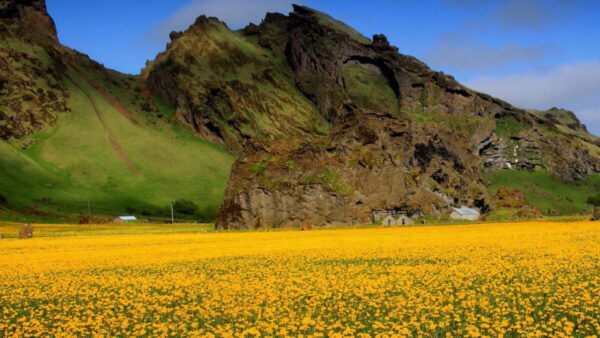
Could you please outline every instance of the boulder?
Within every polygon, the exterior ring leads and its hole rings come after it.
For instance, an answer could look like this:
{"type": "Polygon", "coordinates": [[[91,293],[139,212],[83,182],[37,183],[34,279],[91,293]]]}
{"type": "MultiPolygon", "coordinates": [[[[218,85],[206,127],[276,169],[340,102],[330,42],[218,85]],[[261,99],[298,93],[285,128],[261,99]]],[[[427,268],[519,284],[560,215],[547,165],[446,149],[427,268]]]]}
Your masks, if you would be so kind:
{"type": "Polygon", "coordinates": [[[600,221],[600,206],[597,207],[596,206],[593,212],[593,216],[592,220],[596,221],[600,221]]]}
{"type": "Polygon", "coordinates": [[[525,198],[525,194],[521,191],[517,189],[507,189],[504,187],[500,187],[498,191],[494,196],[496,207],[501,208],[521,208],[526,205],[525,198]]]}
{"type": "Polygon", "coordinates": [[[244,29],[244,33],[247,35],[255,35],[259,33],[259,28],[256,24],[252,23],[249,23],[244,29]]]}
{"type": "Polygon", "coordinates": [[[308,231],[312,230],[312,225],[307,221],[309,220],[304,220],[301,225],[301,230],[304,231],[308,231]]]}
{"type": "Polygon", "coordinates": [[[527,220],[538,219],[542,217],[543,216],[542,214],[537,208],[529,206],[530,205],[526,205],[512,215],[514,217],[520,220],[527,220]]]}

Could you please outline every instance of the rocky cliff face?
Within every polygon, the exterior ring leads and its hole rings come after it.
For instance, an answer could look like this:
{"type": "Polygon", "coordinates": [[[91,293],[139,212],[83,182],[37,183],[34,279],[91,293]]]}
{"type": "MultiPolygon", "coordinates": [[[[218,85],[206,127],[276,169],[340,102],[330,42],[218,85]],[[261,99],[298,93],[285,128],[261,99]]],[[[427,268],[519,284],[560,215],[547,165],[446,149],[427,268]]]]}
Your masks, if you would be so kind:
{"type": "Polygon", "coordinates": [[[345,225],[367,223],[372,221],[372,210],[402,210],[410,213],[437,214],[449,204],[461,204],[475,205],[485,210],[489,207],[487,194],[476,156],[461,145],[462,141],[450,132],[375,112],[365,112],[354,106],[348,106],[345,116],[341,116],[329,136],[299,140],[286,139],[264,146],[253,144],[246,147],[245,156],[235,164],[224,204],[219,214],[218,225],[224,227],[237,225],[272,228],[290,226],[299,227],[301,223],[345,225]]]}
{"type": "Polygon", "coordinates": [[[587,127],[583,124],[573,112],[562,108],[553,107],[548,110],[544,111],[534,111],[534,112],[545,117],[549,119],[556,124],[564,126],[574,131],[580,131],[578,132],[588,133],[587,127]]]}
{"type": "Polygon", "coordinates": [[[48,15],[45,0],[2,0],[0,3],[0,36],[6,38],[15,37],[30,43],[46,45],[52,45],[58,43],[55,24],[52,18],[48,15]]]}
{"type": "Polygon", "coordinates": [[[65,99],[68,95],[61,81],[64,72],[66,67],[63,61],[61,47],[58,43],[55,26],[53,21],[46,11],[45,0],[11,0],[9,1],[0,1],[0,36],[5,42],[0,47],[0,96],[2,100],[0,104],[0,139],[19,138],[30,134],[41,129],[45,126],[54,124],[58,113],[69,111],[65,99]]]}
{"type": "Polygon", "coordinates": [[[272,228],[290,226],[299,227],[301,223],[347,225],[370,222],[373,210],[400,210],[413,214],[439,215],[448,212],[451,206],[463,204],[481,209],[485,213],[493,207],[493,198],[488,195],[482,172],[487,169],[546,170],[569,180],[582,179],[600,170],[600,163],[585,144],[565,136],[551,118],[519,109],[488,95],[473,91],[461,85],[450,76],[432,70],[415,58],[400,54],[383,35],[375,35],[370,44],[362,43],[326,23],[318,12],[296,5],[291,15],[268,14],[260,26],[250,26],[244,31],[273,53],[285,56],[293,72],[292,82],[317,108],[330,127],[327,136],[298,139],[290,137],[273,141],[258,138],[245,148],[233,169],[229,185],[217,221],[217,228],[272,228]]]}

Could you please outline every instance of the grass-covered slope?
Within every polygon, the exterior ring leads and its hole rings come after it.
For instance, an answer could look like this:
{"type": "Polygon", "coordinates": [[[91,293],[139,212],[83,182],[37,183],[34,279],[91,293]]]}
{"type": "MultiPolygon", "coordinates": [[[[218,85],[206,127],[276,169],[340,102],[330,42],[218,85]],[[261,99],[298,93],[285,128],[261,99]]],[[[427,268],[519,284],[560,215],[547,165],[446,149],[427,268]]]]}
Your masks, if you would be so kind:
{"type": "MultiPolygon", "coordinates": [[[[9,218],[16,213],[19,217],[55,220],[60,214],[87,213],[87,200],[91,202],[93,214],[107,216],[125,213],[168,215],[167,207],[170,202],[180,198],[191,200],[199,206],[199,218],[212,219],[220,203],[233,159],[224,149],[194,136],[188,126],[179,126],[142,112],[140,108],[136,108],[134,95],[122,89],[120,102],[110,92],[117,92],[117,87],[102,81],[103,77],[88,69],[87,75],[78,69],[70,67],[62,81],[69,94],[67,102],[72,112],[61,114],[52,128],[48,127],[28,137],[0,143],[0,194],[7,199],[10,211],[5,207],[0,215],[9,218]]],[[[110,77],[121,86],[128,81],[127,76],[111,73],[110,77]]]]}
{"type": "Polygon", "coordinates": [[[350,26],[341,21],[337,20],[325,13],[306,7],[302,7],[303,9],[314,12],[322,25],[328,26],[335,30],[345,33],[352,39],[360,43],[368,45],[372,41],[366,37],[356,30],[350,26]]]}
{"type": "Polygon", "coordinates": [[[192,126],[201,136],[227,144],[230,149],[239,150],[244,139],[251,138],[269,139],[290,135],[300,135],[306,133],[324,133],[328,127],[314,105],[294,86],[292,71],[283,53],[278,55],[258,44],[255,36],[248,36],[240,31],[232,31],[224,23],[212,18],[202,16],[183,33],[174,33],[166,51],[158,55],[142,72],[142,79],[145,89],[176,107],[179,118],[192,126]]]}
{"type": "Polygon", "coordinates": [[[27,43],[12,37],[4,39],[0,38],[0,139],[18,138],[29,135],[45,126],[51,126],[55,123],[57,116],[60,112],[68,111],[65,100],[65,89],[62,85],[60,75],[63,65],[56,60],[57,49],[27,43]]]}
{"type": "Polygon", "coordinates": [[[344,80],[344,84],[349,95],[356,103],[362,107],[378,111],[386,111],[392,114],[397,114],[399,109],[399,103],[393,90],[389,85],[386,79],[379,71],[376,67],[369,68],[359,65],[345,65],[340,68],[340,72],[344,80]]]}
{"type": "Polygon", "coordinates": [[[224,148],[197,137],[189,126],[179,123],[173,107],[141,89],[139,76],[127,75],[106,69],[86,56],[59,44],[53,19],[48,15],[44,0],[17,1],[11,0],[0,3],[0,140],[0,219],[37,220],[77,219],[79,214],[87,215],[88,201],[91,205],[93,220],[105,220],[124,213],[153,217],[170,216],[169,204],[176,200],[187,206],[188,216],[206,220],[213,219],[220,204],[233,159],[224,148]]]}
{"type": "MultiPolygon", "coordinates": [[[[574,182],[566,182],[557,176],[542,170],[530,172],[526,171],[506,170],[499,170],[487,174],[490,192],[495,195],[501,187],[504,188],[522,192],[525,197],[525,202],[530,206],[535,208],[545,215],[570,215],[586,213],[591,213],[592,209],[591,205],[587,204],[588,197],[597,195],[600,190],[600,174],[590,176],[585,180],[574,182]]],[[[506,210],[500,208],[492,214],[492,217],[504,215],[509,218],[515,210],[506,210]]]]}
{"type": "Polygon", "coordinates": [[[562,108],[553,107],[548,110],[544,111],[536,110],[529,110],[534,113],[548,118],[558,125],[571,129],[571,131],[580,132],[587,134],[588,132],[586,126],[581,123],[581,122],[573,112],[562,108]]]}

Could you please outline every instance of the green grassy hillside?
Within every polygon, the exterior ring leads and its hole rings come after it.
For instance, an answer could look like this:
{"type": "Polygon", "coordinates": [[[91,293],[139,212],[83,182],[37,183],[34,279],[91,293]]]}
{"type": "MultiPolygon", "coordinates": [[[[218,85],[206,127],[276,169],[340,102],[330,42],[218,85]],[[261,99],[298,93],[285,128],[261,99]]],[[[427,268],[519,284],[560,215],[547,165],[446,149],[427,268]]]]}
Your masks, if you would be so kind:
{"type": "Polygon", "coordinates": [[[565,109],[554,107],[546,111],[534,110],[528,110],[532,113],[549,118],[555,123],[558,130],[564,134],[568,135],[572,135],[585,140],[589,143],[597,143],[599,139],[597,136],[591,134],[587,131],[587,127],[583,124],[581,122],[573,112],[565,109]]]}
{"type": "Polygon", "coordinates": [[[345,86],[351,98],[359,105],[365,108],[397,114],[399,109],[399,103],[393,90],[389,85],[385,77],[377,71],[358,65],[345,65],[340,67],[340,72],[345,82],[345,86]]]}
{"type": "Polygon", "coordinates": [[[87,213],[87,200],[91,203],[93,215],[106,216],[130,213],[167,216],[169,203],[180,198],[191,200],[199,206],[199,218],[212,219],[216,213],[226,186],[233,158],[221,147],[195,137],[187,126],[177,126],[168,120],[164,120],[140,113],[131,102],[118,106],[109,102],[110,86],[106,93],[101,93],[91,85],[96,79],[85,77],[70,68],[63,82],[69,93],[68,104],[73,112],[61,114],[53,128],[48,128],[18,141],[0,142],[0,194],[8,200],[8,206],[0,207],[0,218],[54,221],[59,219],[59,214],[70,214],[87,213]],[[23,144],[32,144],[23,151],[23,144]]]}
{"type": "MultiPolygon", "coordinates": [[[[509,170],[499,170],[487,174],[490,192],[494,195],[500,187],[519,190],[525,194],[525,201],[546,215],[560,214],[561,215],[571,215],[592,212],[592,206],[586,203],[588,197],[597,195],[600,190],[600,175],[596,174],[583,181],[571,182],[565,182],[560,178],[545,171],[540,170],[532,172],[509,170]]],[[[497,210],[497,213],[502,213],[506,210],[497,210]]]]}
{"type": "Polygon", "coordinates": [[[349,37],[355,40],[360,43],[368,45],[371,43],[371,40],[366,37],[356,30],[343,22],[335,19],[327,14],[310,8],[304,7],[307,10],[313,11],[316,15],[319,20],[322,24],[330,27],[341,32],[347,33],[349,37]]]}
{"type": "MultiPolygon", "coordinates": [[[[275,55],[271,50],[258,46],[256,36],[250,37],[241,32],[229,30],[225,24],[209,18],[200,17],[183,35],[172,41],[166,51],[159,54],[155,60],[148,63],[142,74],[145,85],[151,92],[157,93],[166,102],[180,104],[178,95],[182,94],[196,110],[195,116],[187,119],[195,119],[204,123],[210,120],[211,129],[219,129],[219,134],[226,135],[225,141],[232,148],[240,148],[245,138],[270,139],[293,135],[305,135],[309,133],[325,133],[329,126],[312,103],[292,83],[293,73],[284,54],[275,55]],[[165,78],[177,80],[169,82],[165,78]]],[[[199,131],[207,129],[205,125],[197,125],[199,131]]]]}

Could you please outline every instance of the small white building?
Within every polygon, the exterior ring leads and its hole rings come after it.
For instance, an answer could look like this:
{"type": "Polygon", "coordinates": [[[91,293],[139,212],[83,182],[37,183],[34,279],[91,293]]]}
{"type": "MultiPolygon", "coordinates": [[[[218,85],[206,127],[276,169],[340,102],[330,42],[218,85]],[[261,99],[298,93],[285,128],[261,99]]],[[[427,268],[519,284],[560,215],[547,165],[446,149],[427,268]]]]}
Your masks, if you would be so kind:
{"type": "Polygon", "coordinates": [[[138,219],[134,216],[120,216],[116,218],[114,222],[117,223],[125,223],[135,221],[138,219]]]}
{"type": "Polygon", "coordinates": [[[481,216],[479,211],[475,209],[466,207],[467,206],[463,206],[460,208],[453,208],[454,211],[451,213],[450,217],[455,220],[462,220],[475,221],[479,220],[480,216],[481,216]]]}

